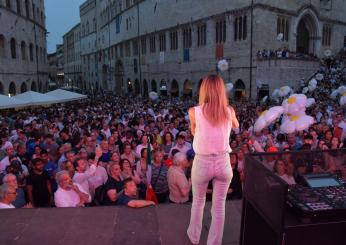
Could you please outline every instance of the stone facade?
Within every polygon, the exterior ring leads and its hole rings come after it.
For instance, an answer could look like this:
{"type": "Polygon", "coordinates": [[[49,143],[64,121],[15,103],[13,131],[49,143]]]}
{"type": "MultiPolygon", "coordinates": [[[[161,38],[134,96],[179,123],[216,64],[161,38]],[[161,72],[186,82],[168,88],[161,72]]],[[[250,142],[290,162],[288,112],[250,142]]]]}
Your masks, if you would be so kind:
{"type": "Polygon", "coordinates": [[[65,85],[69,87],[78,87],[83,89],[87,89],[83,86],[86,85],[82,83],[82,78],[81,55],[81,51],[80,24],[79,23],[63,36],[63,48],[64,70],[64,77],[65,85]]]}
{"type": "Polygon", "coordinates": [[[234,94],[237,98],[243,96],[255,98],[259,92],[255,81],[260,79],[264,83],[268,93],[279,86],[285,84],[295,85],[297,80],[309,78],[319,65],[317,60],[307,59],[265,60],[257,59],[256,54],[258,50],[269,49],[273,50],[287,48],[291,54],[296,52],[309,54],[322,58],[328,49],[332,54],[336,54],[343,48],[346,34],[346,5],[343,0],[328,1],[312,0],[203,0],[181,1],[123,0],[106,1],[96,0],[88,0],[80,7],[82,78],[88,89],[96,90],[100,88],[104,90],[115,91],[120,94],[127,93],[147,95],[151,90],[174,96],[188,95],[196,96],[202,77],[209,73],[215,73],[218,60],[225,59],[229,61],[230,67],[228,71],[220,73],[226,82],[231,81],[235,84],[234,94]]]}
{"type": "Polygon", "coordinates": [[[0,0],[0,90],[0,94],[8,94],[15,95],[30,90],[39,91],[43,92],[47,90],[48,84],[46,45],[45,8],[43,0],[0,0]]]}

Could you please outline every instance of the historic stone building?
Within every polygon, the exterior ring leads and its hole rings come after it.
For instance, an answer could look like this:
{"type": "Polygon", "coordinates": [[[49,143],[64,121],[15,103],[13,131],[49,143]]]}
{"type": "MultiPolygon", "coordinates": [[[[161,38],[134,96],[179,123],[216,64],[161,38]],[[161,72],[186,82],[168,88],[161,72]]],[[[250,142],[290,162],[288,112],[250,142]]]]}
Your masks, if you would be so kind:
{"type": "Polygon", "coordinates": [[[39,91],[46,91],[48,84],[46,45],[45,8],[43,0],[0,0],[0,94],[9,94],[13,95],[24,92],[28,90],[39,91]]]}
{"type": "Polygon", "coordinates": [[[78,87],[82,89],[86,89],[82,79],[81,55],[81,40],[80,25],[79,23],[69,30],[63,37],[63,48],[64,70],[64,77],[65,85],[71,87],[78,87]]]}
{"type": "Polygon", "coordinates": [[[320,62],[312,56],[323,58],[328,52],[335,56],[346,44],[346,3],[342,0],[190,0],[181,1],[137,0],[88,0],[80,7],[82,79],[88,89],[96,90],[100,89],[145,96],[151,91],[155,91],[173,96],[195,96],[198,92],[200,81],[205,74],[217,72],[216,65],[219,59],[228,59],[230,66],[228,71],[220,72],[226,82],[230,81],[234,82],[234,98],[263,96],[279,86],[286,85],[296,86],[299,79],[307,79],[316,72],[320,62]],[[264,50],[289,50],[287,58],[258,58],[256,52],[264,50]],[[262,81],[261,89],[255,85],[257,81],[262,81]]]}

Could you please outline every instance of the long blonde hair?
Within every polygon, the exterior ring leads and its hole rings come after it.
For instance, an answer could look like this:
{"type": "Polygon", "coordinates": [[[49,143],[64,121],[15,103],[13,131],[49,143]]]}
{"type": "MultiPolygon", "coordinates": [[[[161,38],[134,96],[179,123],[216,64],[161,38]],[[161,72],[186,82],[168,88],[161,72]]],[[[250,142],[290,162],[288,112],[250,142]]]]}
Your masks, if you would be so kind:
{"type": "Polygon", "coordinates": [[[226,93],[226,91],[223,79],[218,75],[207,75],[203,80],[200,88],[199,99],[199,104],[202,108],[203,114],[210,123],[214,126],[218,126],[223,124],[230,120],[230,111],[228,107],[229,105],[226,93]]]}

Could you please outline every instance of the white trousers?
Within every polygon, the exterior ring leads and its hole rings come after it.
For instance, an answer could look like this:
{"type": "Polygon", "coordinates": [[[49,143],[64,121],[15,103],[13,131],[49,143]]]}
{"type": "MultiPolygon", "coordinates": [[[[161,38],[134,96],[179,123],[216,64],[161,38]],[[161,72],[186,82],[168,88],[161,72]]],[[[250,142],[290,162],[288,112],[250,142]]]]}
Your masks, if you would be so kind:
{"type": "Polygon", "coordinates": [[[214,156],[196,155],[193,162],[191,177],[192,179],[192,186],[193,198],[190,222],[187,233],[191,242],[195,244],[199,243],[201,234],[203,215],[206,197],[206,193],[209,181],[212,180],[213,185],[212,202],[211,214],[212,218],[207,243],[209,245],[220,245],[222,241],[224,227],[225,213],[225,204],[227,193],[233,174],[230,162],[230,157],[228,153],[222,155],[214,156]]]}

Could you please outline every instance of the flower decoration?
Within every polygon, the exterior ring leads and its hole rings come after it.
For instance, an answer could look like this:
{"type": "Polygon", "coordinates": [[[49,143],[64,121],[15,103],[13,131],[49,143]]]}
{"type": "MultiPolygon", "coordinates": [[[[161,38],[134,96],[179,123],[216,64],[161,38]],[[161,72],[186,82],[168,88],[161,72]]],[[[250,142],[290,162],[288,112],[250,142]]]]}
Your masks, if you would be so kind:
{"type": "Polygon", "coordinates": [[[345,106],[346,104],[346,92],[340,97],[340,101],[339,102],[341,106],[345,106]]]}
{"type": "Polygon", "coordinates": [[[323,80],[324,78],[323,74],[319,73],[316,75],[316,79],[319,81],[323,80]]]}
{"type": "Polygon", "coordinates": [[[305,111],[305,109],[307,102],[307,97],[303,94],[294,94],[289,97],[289,98],[284,100],[282,105],[284,109],[284,113],[294,115],[300,112],[305,111]]]}
{"type": "Polygon", "coordinates": [[[330,98],[333,98],[331,99],[336,100],[339,94],[339,92],[336,88],[336,90],[333,90],[330,96],[330,98]]]}
{"type": "Polygon", "coordinates": [[[309,91],[309,88],[308,87],[304,87],[302,90],[302,93],[305,94],[309,91]]]}
{"type": "Polygon", "coordinates": [[[279,91],[279,95],[280,97],[284,97],[288,95],[292,90],[289,86],[284,86],[280,88],[279,91]]]}
{"type": "Polygon", "coordinates": [[[217,65],[218,69],[218,70],[223,71],[224,71],[228,70],[229,66],[228,62],[226,61],[228,60],[223,59],[219,61],[217,65]]]}
{"type": "Polygon", "coordinates": [[[313,79],[309,82],[308,87],[308,88],[310,92],[314,91],[317,87],[317,80],[315,79],[313,79]]]}
{"type": "Polygon", "coordinates": [[[284,119],[280,128],[281,131],[288,134],[296,131],[300,131],[308,129],[314,122],[314,119],[310,116],[309,116],[304,113],[301,114],[291,115],[286,116],[284,119]]]}
{"type": "Polygon", "coordinates": [[[307,108],[313,105],[314,103],[315,105],[315,99],[313,98],[308,98],[307,101],[306,106],[307,108]]]}
{"type": "Polygon", "coordinates": [[[158,94],[156,92],[152,91],[149,93],[149,98],[154,101],[158,99],[158,94]]]}
{"type": "Polygon", "coordinates": [[[255,132],[260,132],[261,130],[269,125],[282,115],[283,111],[284,111],[282,106],[276,106],[274,107],[273,107],[268,110],[262,112],[260,116],[255,123],[254,128],[255,132]]]}
{"type": "Polygon", "coordinates": [[[256,84],[257,88],[260,88],[258,89],[262,88],[263,83],[261,82],[263,81],[257,80],[256,79],[256,84]]]}
{"type": "Polygon", "coordinates": [[[337,89],[339,94],[342,95],[345,93],[346,93],[346,86],[341,86],[337,89]]]}
{"type": "Polygon", "coordinates": [[[226,91],[228,92],[232,91],[234,87],[233,83],[228,83],[226,84],[225,85],[226,91]]]}
{"type": "Polygon", "coordinates": [[[272,94],[273,99],[274,98],[279,97],[279,89],[275,89],[272,94]]]}

